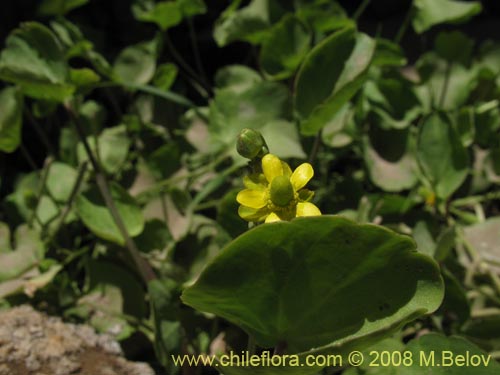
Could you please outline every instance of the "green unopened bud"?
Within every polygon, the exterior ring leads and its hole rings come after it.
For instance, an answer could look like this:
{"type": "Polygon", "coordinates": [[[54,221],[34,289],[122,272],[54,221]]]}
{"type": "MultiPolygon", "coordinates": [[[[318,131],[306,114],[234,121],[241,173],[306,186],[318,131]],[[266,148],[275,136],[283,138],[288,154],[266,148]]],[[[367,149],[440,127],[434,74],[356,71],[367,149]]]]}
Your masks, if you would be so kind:
{"type": "Polygon", "coordinates": [[[294,197],[294,189],[288,177],[282,176],[276,176],[272,181],[270,191],[270,196],[271,200],[275,205],[283,207],[287,206],[294,197]]]}
{"type": "Polygon", "coordinates": [[[261,133],[253,129],[245,128],[240,133],[237,140],[237,150],[240,155],[244,157],[249,159],[253,159],[257,157],[261,157],[268,153],[268,149],[265,141],[261,133]]]}

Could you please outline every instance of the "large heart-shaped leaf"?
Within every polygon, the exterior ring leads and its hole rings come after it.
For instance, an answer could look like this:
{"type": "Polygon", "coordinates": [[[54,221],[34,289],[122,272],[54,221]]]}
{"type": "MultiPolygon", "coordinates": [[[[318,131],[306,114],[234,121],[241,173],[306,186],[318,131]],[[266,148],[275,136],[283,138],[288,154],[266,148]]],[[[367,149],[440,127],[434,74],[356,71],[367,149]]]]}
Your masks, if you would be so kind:
{"type": "Polygon", "coordinates": [[[435,0],[414,0],[413,3],[415,13],[412,21],[413,27],[417,33],[422,33],[429,29],[433,26],[442,23],[457,23],[466,21],[470,18],[481,12],[482,8],[480,2],[474,1],[435,0]]]}
{"type": "Polygon", "coordinates": [[[184,291],[182,298],[185,303],[199,310],[216,314],[238,325],[254,337],[261,347],[281,346],[294,353],[320,347],[319,352],[341,351],[344,347],[356,345],[356,349],[399,328],[403,324],[423,314],[432,312],[438,308],[443,296],[443,284],[438,267],[432,259],[415,251],[415,243],[411,238],[374,225],[361,225],[339,216],[322,216],[262,225],[242,235],[227,246],[203,272],[195,284],[184,291]]]}
{"type": "Polygon", "coordinates": [[[21,140],[22,117],[23,99],[18,89],[13,87],[9,87],[0,91],[0,151],[9,153],[15,151],[19,145],[21,140]]]}
{"type": "Polygon", "coordinates": [[[313,135],[328,123],[342,107],[358,90],[365,80],[367,71],[373,57],[375,46],[374,40],[362,33],[358,33],[352,28],[347,28],[335,33],[318,44],[306,57],[299,71],[295,84],[295,108],[301,120],[301,132],[306,135],[313,135]]]}
{"type": "MultiPolygon", "coordinates": [[[[97,236],[104,239],[118,244],[123,245],[125,241],[115,222],[98,189],[94,186],[89,190],[81,194],[77,197],[75,206],[78,214],[86,226],[97,236]]],[[[130,236],[137,236],[144,230],[144,218],[141,210],[137,205],[134,199],[119,185],[113,184],[111,187],[111,194],[117,209],[130,236]]]]}
{"type": "Polygon", "coordinates": [[[469,156],[452,124],[443,115],[437,114],[433,114],[425,120],[420,131],[418,145],[418,158],[424,172],[434,189],[437,196],[443,199],[448,198],[463,182],[468,174],[469,162],[469,156]]]}
{"type": "Polygon", "coordinates": [[[69,75],[69,70],[61,44],[51,30],[41,24],[35,22],[23,23],[20,28],[13,31],[7,39],[5,48],[0,55],[0,79],[17,84],[22,88],[23,93],[34,98],[57,101],[61,101],[72,95],[74,87],[68,83],[69,75]]]}

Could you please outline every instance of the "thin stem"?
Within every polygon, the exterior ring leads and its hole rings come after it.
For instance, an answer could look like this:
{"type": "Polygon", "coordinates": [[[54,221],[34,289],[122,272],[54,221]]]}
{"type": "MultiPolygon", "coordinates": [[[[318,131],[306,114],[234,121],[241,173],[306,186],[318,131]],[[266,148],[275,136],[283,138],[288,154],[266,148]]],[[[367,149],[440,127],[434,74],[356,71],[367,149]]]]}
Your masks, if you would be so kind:
{"type": "Polygon", "coordinates": [[[100,82],[92,86],[94,88],[122,87],[134,90],[140,91],[154,95],[183,106],[190,108],[196,108],[195,104],[185,97],[171,91],[166,90],[162,90],[153,86],[147,85],[138,85],[130,83],[120,83],[109,81],[100,82]]]}
{"type": "Polygon", "coordinates": [[[55,155],[55,151],[51,144],[48,137],[42,127],[37,121],[31,113],[25,107],[24,112],[24,113],[28,120],[28,123],[32,126],[47,150],[51,155],[55,155]]]}
{"type": "Polygon", "coordinates": [[[406,14],[405,18],[394,39],[395,44],[399,44],[406,32],[410,23],[412,17],[413,9],[411,5],[410,6],[410,7],[406,14]]]}
{"type": "Polygon", "coordinates": [[[33,206],[33,211],[28,221],[28,226],[32,228],[33,222],[37,216],[37,210],[40,203],[42,197],[44,193],[48,175],[53,159],[49,156],[45,161],[43,170],[42,171],[41,179],[39,185],[37,193],[37,198],[34,208],[33,206]]]}
{"type": "Polygon", "coordinates": [[[279,342],[274,349],[273,355],[280,355],[284,354],[287,347],[287,343],[282,341],[283,342],[279,342]]]}
{"type": "Polygon", "coordinates": [[[96,181],[97,185],[114,221],[125,241],[125,246],[129,252],[141,275],[146,284],[157,278],[153,270],[146,260],[142,258],[138,249],[135,243],[130,236],[114,202],[108,182],[104,173],[98,161],[95,157],[87,141],[83,128],[75,111],[69,104],[66,108],[69,115],[91,163],[94,169],[96,181]]]}
{"type": "Polygon", "coordinates": [[[247,348],[247,352],[251,355],[255,354],[256,348],[256,343],[254,338],[252,337],[254,336],[249,335],[248,338],[247,348]]]}
{"type": "Polygon", "coordinates": [[[320,148],[322,135],[322,131],[320,129],[316,135],[313,146],[310,153],[308,161],[312,164],[314,161],[320,148]]]}
{"type": "Polygon", "coordinates": [[[189,30],[189,34],[194,57],[195,59],[195,63],[198,71],[202,79],[204,84],[208,86],[208,82],[207,78],[202,62],[199,50],[193,21],[191,17],[188,17],[187,21],[189,30]]]}
{"type": "Polygon", "coordinates": [[[39,169],[37,165],[33,159],[30,155],[28,151],[25,146],[21,143],[20,145],[20,149],[23,156],[26,160],[30,166],[33,171],[35,171],[39,169]]]}
{"type": "Polygon", "coordinates": [[[357,21],[359,18],[363,13],[369,4],[370,4],[371,0],[364,0],[356,10],[354,14],[353,15],[353,20],[357,21]]]}
{"type": "Polygon", "coordinates": [[[51,234],[48,240],[48,243],[52,242],[52,241],[59,231],[64,223],[67,216],[71,210],[72,205],[79,191],[85,175],[86,169],[87,171],[88,162],[84,161],[79,168],[77,177],[70,194],[69,198],[63,211],[60,217],[57,225],[54,230],[51,234]]]}
{"type": "Polygon", "coordinates": [[[180,53],[177,50],[173,44],[168,34],[166,34],[165,37],[166,44],[170,52],[179,65],[194,79],[198,82],[201,87],[203,88],[204,92],[200,94],[207,98],[209,97],[211,92],[210,88],[206,85],[204,81],[184,59],[180,53]]]}
{"type": "Polygon", "coordinates": [[[452,66],[452,62],[448,61],[446,67],[444,80],[442,89],[439,102],[439,108],[442,108],[445,102],[445,100],[448,89],[451,73],[452,66]]]}
{"type": "Polygon", "coordinates": [[[493,191],[495,192],[490,192],[483,195],[473,196],[468,197],[455,200],[451,204],[453,207],[472,206],[475,204],[485,202],[492,200],[499,200],[500,198],[500,191],[493,191]]]}

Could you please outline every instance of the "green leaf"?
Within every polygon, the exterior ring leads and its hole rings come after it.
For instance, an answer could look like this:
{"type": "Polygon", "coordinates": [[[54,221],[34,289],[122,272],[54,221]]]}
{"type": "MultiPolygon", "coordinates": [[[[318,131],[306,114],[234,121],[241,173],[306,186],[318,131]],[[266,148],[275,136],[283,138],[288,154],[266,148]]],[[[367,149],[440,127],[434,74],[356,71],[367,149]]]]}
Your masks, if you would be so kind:
{"type": "Polygon", "coordinates": [[[457,31],[453,31],[451,32],[442,32],[437,35],[435,42],[435,49],[438,54],[446,60],[453,63],[460,63],[465,65],[469,62],[474,45],[474,41],[461,32],[457,31]]]}
{"type": "Polygon", "coordinates": [[[402,67],[408,64],[403,50],[398,44],[394,43],[389,40],[381,38],[376,39],[376,48],[373,59],[373,66],[385,66],[402,67]]]}
{"type": "Polygon", "coordinates": [[[22,120],[23,102],[23,98],[19,90],[13,87],[7,87],[0,91],[0,151],[10,153],[17,149],[21,141],[22,120]]]}
{"type": "Polygon", "coordinates": [[[318,44],[306,57],[300,69],[295,82],[295,108],[301,120],[301,132],[305,135],[313,135],[327,124],[342,107],[358,90],[365,80],[367,71],[374,53],[375,43],[371,38],[361,33],[356,33],[353,28],[348,28],[335,33],[318,44]]]}
{"type": "Polygon", "coordinates": [[[460,137],[462,143],[465,148],[471,146],[474,141],[475,135],[475,117],[474,108],[470,107],[461,107],[457,115],[456,123],[457,127],[457,131],[460,137]]]}
{"type": "Polygon", "coordinates": [[[178,74],[178,70],[177,66],[171,63],[167,63],[159,66],[156,71],[153,81],[154,85],[159,88],[166,91],[169,90],[174,83],[176,79],[178,74]]]}
{"type": "Polygon", "coordinates": [[[346,12],[337,2],[333,2],[329,0],[315,0],[317,1],[298,2],[299,9],[296,12],[297,16],[313,30],[321,35],[347,27],[354,26],[354,22],[349,18],[346,12]]]}
{"type": "Polygon", "coordinates": [[[87,265],[89,293],[82,297],[79,301],[76,309],[87,310],[90,314],[89,319],[89,323],[100,332],[110,334],[114,334],[117,339],[123,339],[129,336],[133,332],[134,328],[129,322],[131,318],[138,320],[144,318],[146,314],[145,294],[142,284],[135,275],[128,271],[126,267],[118,265],[114,262],[99,260],[92,260],[87,265]],[[129,316],[129,321],[125,318],[129,316]]]}
{"type": "Polygon", "coordinates": [[[179,302],[179,291],[177,285],[170,279],[165,280],[154,280],[148,284],[148,288],[151,304],[151,309],[155,330],[155,338],[154,345],[156,354],[158,359],[168,370],[168,374],[174,374],[178,372],[179,368],[176,369],[172,361],[172,355],[179,355],[182,351],[182,346],[184,330],[181,323],[178,318],[179,302]]]}
{"type": "Polygon", "coordinates": [[[349,145],[353,140],[356,126],[354,122],[354,110],[351,103],[346,103],[327,123],[324,127],[321,134],[323,143],[328,146],[334,148],[340,148],[349,145]]]}
{"type": "Polygon", "coordinates": [[[91,69],[87,68],[73,69],[73,67],[70,71],[70,77],[69,79],[71,83],[78,87],[83,87],[91,85],[96,83],[100,81],[100,76],[91,69]]]}
{"type": "Polygon", "coordinates": [[[260,56],[260,64],[265,73],[272,78],[280,80],[287,78],[293,74],[300,64],[308,51],[311,39],[311,35],[301,20],[290,14],[286,16],[271,29],[268,37],[263,43],[260,56]]]}
{"type": "MultiPolygon", "coordinates": [[[[38,264],[43,258],[45,251],[43,244],[37,231],[31,229],[26,225],[22,225],[16,229],[14,236],[16,245],[16,249],[11,249],[10,244],[3,242],[0,245],[4,247],[0,249],[0,283],[15,278],[38,264]]],[[[3,226],[4,232],[7,228],[3,226]]]]}
{"type": "Polygon", "coordinates": [[[73,167],[61,162],[53,162],[49,167],[46,183],[46,188],[52,198],[61,203],[66,203],[70,197],[72,191],[77,178],[77,171],[73,167]]]}
{"type": "Polygon", "coordinates": [[[413,27],[418,34],[422,33],[434,26],[443,23],[459,23],[464,22],[481,12],[482,8],[481,3],[476,1],[470,1],[434,0],[413,0],[413,6],[415,12],[412,21],[413,27]]]}
{"type": "Polygon", "coordinates": [[[156,50],[157,40],[152,41],[130,46],[121,51],[114,63],[113,68],[113,77],[119,82],[134,85],[140,85],[148,83],[154,76],[156,68],[156,50]]]}
{"type": "Polygon", "coordinates": [[[196,309],[218,315],[241,327],[256,339],[258,345],[265,347],[284,345],[290,354],[316,348],[318,352],[339,352],[351,345],[358,349],[392,332],[420,315],[432,312],[438,308],[443,297],[443,286],[438,267],[432,259],[414,251],[416,246],[411,238],[374,225],[360,225],[341,217],[321,216],[258,226],[234,240],[208,265],[195,284],[184,291],[182,301],[196,309]]]}
{"type": "Polygon", "coordinates": [[[141,2],[137,2],[132,5],[132,11],[136,19],[140,21],[154,23],[162,30],[164,31],[179,24],[182,20],[182,14],[179,6],[180,5],[173,1],[164,1],[156,3],[153,1],[145,1],[141,2]]]}
{"type": "Polygon", "coordinates": [[[376,84],[373,82],[368,82],[364,91],[365,96],[370,103],[371,115],[375,123],[382,128],[387,129],[391,128],[396,129],[402,129],[408,127],[422,112],[421,104],[417,96],[414,91],[414,87],[407,81],[400,79],[389,78],[379,80],[376,84]]]}
{"type": "Polygon", "coordinates": [[[213,33],[214,38],[219,47],[225,46],[234,41],[238,40],[247,41],[254,44],[259,44],[264,40],[271,25],[270,20],[270,0],[252,0],[248,5],[240,9],[236,10],[230,6],[221,16],[216,22],[213,33]]]}
{"type": "Polygon", "coordinates": [[[255,70],[243,65],[229,65],[218,70],[215,76],[215,81],[217,89],[229,89],[236,93],[241,93],[249,89],[256,84],[262,81],[262,77],[255,70]]]}
{"type": "Polygon", "coordinates": [[[44,16],[61,16],[69,12],[74,9],[82,6],[88,3],[90,0],[42,0],[41,4],[38,7],[38,11],[39,15],[44,16]]]}
{"type": "MultiPolygon", "coordinates": [[[[266,126],[274,128],[280,125],[272,125],[273,122],[290,117],[290,99],[288,90],[285,86],[278,83],[265,81],[253,85],[244,91],[237,93],[230,87],[222,90],[218,90],[214,99],[210,104],[210,141],[214,149],[229,149],[233,151],[233,156],[240,158],[236,153],[235,140],[242,129],[247,128],[254,128],[258,130],[266,126]]],[[[297,132],[294,128],[286,127],[294,133],[293,135],[298,140],[297,132]]],[[[285,138],[291,135],[282,133],[285,138]]],[[[275,142],[280,142],[278,137],[275,142]]]]}
{"type": "Polygon", "coordinates": [[[429,333],[409,342],[406,349],[412,353],[413,362],[411,366],[400,366],[397,375],[418,375],[422,374],[422,368],[432,369],[432,374],[437,375],[454,373],[452,375],[492,375],[497,374],[500,370],[500,366],[489,354],[484,352],[477,346],[464,338],[457,336],[447,337],[443,335],[435,333],[429,333]],[[481,361],[475,366],[470,364],[465,367],[465,357],[470,358],[473,356],[481,361]],[[462,365],[455,365],[454,359],[460,358],[459,356],[463,358],[462,365]],[[434,357],[434,362],[432,366],[426,363],[432,363],[432,357],[434,357]],[[427,361],[431,358],[431,362],[427,361]]]}
{"type": "Polygon", "coordinates": [[[180,155],[180,151],[178,145],[172,142],[161,146],[157,149],[145,155],[145,161],[151,173],[157,180],[161,180],[167,178],[180,168],[181,164],[180,155]]]}
{"type": "Polygon", "coordinates": [[[238,212],[239,203],[236,201],[236,197],[240,189],[233,189],[224,195],[219,202],[217,206],[217,221],[221,226],[225,230],[234,238],[240,235],[245,232],[248,228],[248,223],[239,217],[238,212]]]}
{"type": "MultiPolygon", "coordinates": [[[[96,149],[98,149],[99,159],[103,168],[109,173],[116,173],[121,169],[126,161],[131,140],[128,136],[125,125],[121,125],[110,128],[107,128],[96,138],[92,136],[87,137],[87,141],[89,144],[92,151],[96,154],[96,149]]],[[[80,163],[89,159],[82,143],[80,142],[77,148],[77,154],[80,163]]]]}
{"type": "Polygon", "coordinates": [[[190,17],[203,14],[207,12],[207,8],[206,5],[203,0],[176,0],[176,2],[183,15],[186,17],[190,17]]]}
{"type": "Polygon", "coordinates": [[[418,159],[426,176],[429,180],[437,196],[444,200],[451,196],[456,189],[461,185],[467,176],[469,167],[469,156],[467,151],[463,146],[457,133],[450,122],[444,115],[438,114],[433,114],[426,119],[421,126],[418,143],[418,159]]]}
{"type": "Polygon", "coordinates": [[[417,173],[418,168],[415,155],[416,141],[414,134],[408,130],[380,130],[376,126],[371,128],[369,135],[365,136],[363,142],[365,163],[368,169],[371,180],[379,187],[388,192],[396,192],[411,188],[415,185],[418,179],[417,173]]]}
{"type": "Polygon", "coordinates": [[[473,247],[476,252],[480,254],[481,258],[492,264],[500,264],[500,217],[494,217],[480,223],[470,226],[464,227],[464,236],[469,245],[473,247]]]}
{"type": "Polygon", "coordinates": [[[74,91],[74,87],[68,83],[69,71],[61,44],[51,30],[41,24],[34,22],[29,22],[23,24],[9,35],[6,42],[6,48],[0,53],[0,79],[16,84],[21,87],[23,94],[38,99],[62,101],[70,97],[74,91]]]}
{"type": "Polygon", "coordinates": [[[422,56],[416,64],[422,83],[417,90],[417,94],[426,112],[431,112],[433,108],[437,108],[447,110],[453,110],[465,104],[475,84],[476,78],[476,73],[460,64],[450,64],[445,60],[441,58],[434,53],[427,53],[422,56]]]}
{"type": "Polygon", "coordinates": [[[143,232],[134,239],[140,251],[148,253],[154,251],[162,251],[166,249],[169,242],[173,241],[171,233],[169,231],[166,223],[158,219],[153,219],[146,222],[143,232]]]}
{"type": "MultiPolygon", "coordinates": [[[[96,235],[101,238],[118,244],[123,245],[125,241],[101,195],[98,188],[95,186],[77,197],[75,207],[78,214],[87,228],[91,230],[96,235]]],[[[134,199],[120,186],[116,184],[111,184],[111,194],[118,212],[119,213],[130,236],[136,236],[142,233],[144,226],[144,218],[141,210],[137,205],[134,199]]]]}

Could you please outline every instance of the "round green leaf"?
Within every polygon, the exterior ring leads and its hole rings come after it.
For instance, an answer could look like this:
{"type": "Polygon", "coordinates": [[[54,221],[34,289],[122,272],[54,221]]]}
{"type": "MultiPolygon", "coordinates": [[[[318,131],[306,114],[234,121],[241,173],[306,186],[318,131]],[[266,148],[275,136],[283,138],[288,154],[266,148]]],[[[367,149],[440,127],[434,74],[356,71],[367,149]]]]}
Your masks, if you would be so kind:
{"type": "Polygon", "coordinates": [[[254,337],[261,347],[284,346],[292,353],[320,347],[319,351],[339,351],[344,346],[355,345],[356,349],[390,333],[405,323],[420,315],[432,312],[438,308],[443,297],[443,284],[438,267],[432,259],[415,251],[415,243],[411,238],[374,225],[361,225],[339,216],[320,216],[262,225],[242,235],[227,246],[203,272],[195,284],[184,291],[182,298],[185,303],[199,310],[216,314],[238,325],[254,337]]]}
{"type": "Polygon", "coordinates": [[[6,47],[0,55],[0,79],[17,84],[21,87],[23,93],[33,98],[57,101],[62,101],[72,95],[74,87],[68,84],[69,70],[61,44],[52,31],[40,23],[32,22],[27,22],[10,34],[6,42],[6,47]]]}
{"type": "MultiPolygon", "coordinates": [[[[97,236],[104,239],[118,244],[123,245],[125,241],[122,235],[114,221],[97,187],[95,186],[89,190],[81,194],[77,197],[75,206],[78,214],[86,226],[97,236]]],[[[144,218],[141,210],[137,205],[134,199],[120,186],[116,184],[111,184],[111,190],[112,198],[129,234],[134,237],[138,235],[144,230],[144,218]]]]}
{"type": "Polygon", "coordinates": [[[434,188],[436,195],[441,198],[445,199],[452,195],[455,190],[462,184],[468,174],[469,162],[469,156],[452,124],[442,115],[437,114],[433,114],[425,120],[420,131],[418,143],[418,158],[425,174],[434,188]]]}
{"type": "Polygon", "coordinates": [[[77,171],[72,167],[64,163],[59,162],[55,162],[50,165],[47,177],[46,187],[51,197],[60,202],[65,202],[69,199],[75,183],[77,178],[77,171]]]}
{"type": "Polygon", "coordinates": [[[121,51],[116,60],[113,67],[113,75],[118,82],[123,82],[129,84],[146,84],[153,78],[156,68],[156,60],[155,45],[156,43],[153,39],[153,41],[130,46],[121,51]]]}
{"type": "Polygon", "coordinates": [[[383,130],[373,127],[368,135],[364,137],[364,158],[371,180],[378,186],[388,192],[395,192],[408,189],[414,186],[418,178],[416,173],[417,169],[417,165],[415,154],[416,143],[414,134],[407,130],[383,130]]]}

